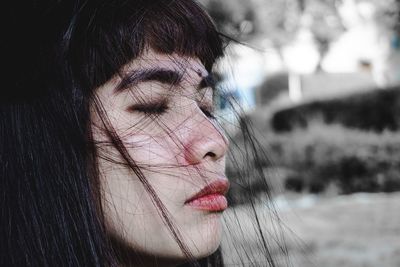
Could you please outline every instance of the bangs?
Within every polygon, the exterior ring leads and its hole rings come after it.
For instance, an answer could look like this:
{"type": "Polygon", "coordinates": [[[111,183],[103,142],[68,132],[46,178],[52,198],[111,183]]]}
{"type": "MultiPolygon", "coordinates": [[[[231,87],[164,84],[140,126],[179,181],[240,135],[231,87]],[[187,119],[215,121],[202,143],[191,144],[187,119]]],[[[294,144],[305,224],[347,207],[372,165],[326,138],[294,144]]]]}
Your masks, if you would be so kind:
{"type": "Polygon", "coordinates": [[[119,0],[107,0],[100,6],[97,1],[96,8],[86,6],[77,13],[76,19],[70,27],[74,29],[69,31],[70,42],[67,49],[67,56],[70,62],[74,75],[85,88],[93,89],[103,84],[119,71],[125,64],[141,55],[149,47],[157,52],[165,54],[171,54],[175,53],[180,55],[199,58],[207,70],[210,71],[216,59],[223,55],[222,41],[219,34],[210,18],[198,4],[192,1],[184,0],[127,1],[119,0]],[[86,10],[92,14],[85,13],[86,10]]]}
{"type": "Polygon", "coordinates": [[[149,11],[148,15],[145,19],[145,31],[147,35],[146,43],[156,51],[167,54],[176,53],[187,56],[198,57],[209,71],[216,58],[222,55],[222,44],[219,35],[216,31],[214,26],[209,17],[200,7],[190,1],[172,1],[174,0],[159,5],[155,8],[149,11]]]}

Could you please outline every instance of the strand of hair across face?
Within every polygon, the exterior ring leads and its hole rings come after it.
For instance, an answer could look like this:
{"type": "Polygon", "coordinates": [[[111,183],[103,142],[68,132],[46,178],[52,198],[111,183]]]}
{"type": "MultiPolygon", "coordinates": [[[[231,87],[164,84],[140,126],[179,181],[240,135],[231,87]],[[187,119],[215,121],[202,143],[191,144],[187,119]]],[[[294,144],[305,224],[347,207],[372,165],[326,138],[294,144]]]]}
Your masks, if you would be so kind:
{"type": "Polygon", "coordinates": [[[162,219],[164,224],[168,227],[174,239],[185,256],[195,267],[201,267],[196,261],[196,259],[187,246],[182,240],[182,237],[179,231],[173,224],[171,221],[171,216],[166,208],[144,175],[130,155],[108,118],[105,110],[99,99],[95,97],[94,104],[97,112],[103,116],[99,116],[106,130],[106,132],[111,142],[119,152],[123,159],[128,164],[130,168],[135,174],[144,187],[151,197],[153,203],[157,208],[157,210],[162,219]]]}

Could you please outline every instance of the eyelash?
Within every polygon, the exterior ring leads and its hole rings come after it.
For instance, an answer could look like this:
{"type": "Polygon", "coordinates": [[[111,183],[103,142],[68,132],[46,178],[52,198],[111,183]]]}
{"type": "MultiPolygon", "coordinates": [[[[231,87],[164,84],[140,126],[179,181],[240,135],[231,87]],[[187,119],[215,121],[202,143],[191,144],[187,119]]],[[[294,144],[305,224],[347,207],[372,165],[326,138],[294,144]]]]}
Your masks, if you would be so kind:
{"type": "Polygon", "coordinates": [[[138,112],[143,113],[149,115],[160,115],[164,113],[168,110],[168,106],[167,103],[163,102],[161,103],[152,103],[148,104],[138,105],[131,106],[128,110],[131,112],[138,112]]]}
{"type": "MultiPolygon", "coordinates": [[[[155,104],[137,105],[133,106],[128,109],[128,111],[133,112],[139,112],[148,115],[161,115],[166,112],[169,108],[167,104],[168,103],[153,103],[155,104]]],[[[215,119],[214,111],[212,107],[204,106],[200,106],[200,110],[202,111],[204,115],[211,119],[215,119]]]]}

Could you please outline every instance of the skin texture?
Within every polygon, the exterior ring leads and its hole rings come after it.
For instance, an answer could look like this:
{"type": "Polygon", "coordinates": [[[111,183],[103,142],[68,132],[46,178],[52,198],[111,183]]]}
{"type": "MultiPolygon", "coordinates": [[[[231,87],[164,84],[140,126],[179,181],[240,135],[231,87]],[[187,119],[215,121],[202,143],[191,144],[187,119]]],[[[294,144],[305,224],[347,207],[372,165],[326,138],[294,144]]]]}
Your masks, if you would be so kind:
{"type": "MultiPolygon", "coordinates": [[[[111,124],[123,142],[131,157],[139,167],[169,213],[171,220],[177,228],[189,250],[197,259],[211,254],[218,248],[221,238],[221,211],[217,212],[197,209],[184,202],[212,182],[225,180],[225,157],[228,146],[227,140],[211,115],[213,104],[213,91],[211,87],[201,86],[201,80],[209,74],[198,59],[176,55],[161,55],[149,49],[141,56],[126,65],[120,74],[96,90],[97,98],[107,115],[111,124]],[[159,69],[173,71],[180,74],[180,82],[172,85],[163,78],[156,80],[151,79],[133,83],[122,90],[116,90],[121,81],[131,73],[151,69],[159,69]]],[[[126,165],[117,163],[124,162],[104,132],[104,127],[94,107],[92,110],[93,136],[98,148],[103,206],[110,235],[127,250],[132,249],[138,257],[132,259],[144,266],[151,266],[157,264],[161,266],[173,266],[185,261],[185,257],[163,221],[151,198],[138,178],[126,165]]]]}

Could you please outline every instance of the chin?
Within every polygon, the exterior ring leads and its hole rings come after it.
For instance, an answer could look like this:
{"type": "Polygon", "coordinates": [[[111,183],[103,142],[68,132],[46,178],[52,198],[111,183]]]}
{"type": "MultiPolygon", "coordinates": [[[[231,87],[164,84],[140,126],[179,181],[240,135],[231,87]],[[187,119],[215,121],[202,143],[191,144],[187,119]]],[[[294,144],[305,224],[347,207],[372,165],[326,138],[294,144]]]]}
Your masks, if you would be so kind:
{"type": "Polygon", "coordinates": [[[198,224],[192,227],[185,235],[184,239],[186,244],[190,250],[193,255],[197,258],[203,258],[208,256],[215,252],[219,247],[221,243],[222,231],[222,220],[221,213],[212,213],[206,215],[205,218],[199,219],[198,224]]]}
{"type": "MultiPolygon", "coordinates": [[[[138,244],[133,239],[138,235],[132,235],[124,236],[112,234],[112,240],[118,251],[124,251],[128,258],[121,261],[124,262],[137,262],[139,267],[144,265],[138,263],[149,262],[148,266],[153,266],[152,263],[154,261],[162,266],[173,266],[187,262],[187,258],[175,240],[173,239],[169,230],[165,229],[159,237],[152,236],[147,239],[146,244],[138,244]]],[[[222,234],[222,220],[221,213],[205,213],[200,216],[196,216],[196,218],[191,218],[191,223],[182,225],[176,224],[179,233],[182,239],[184,245],[192,256],[196,259],[204,258],[214,253],[220,246],[222,234]]]]}

